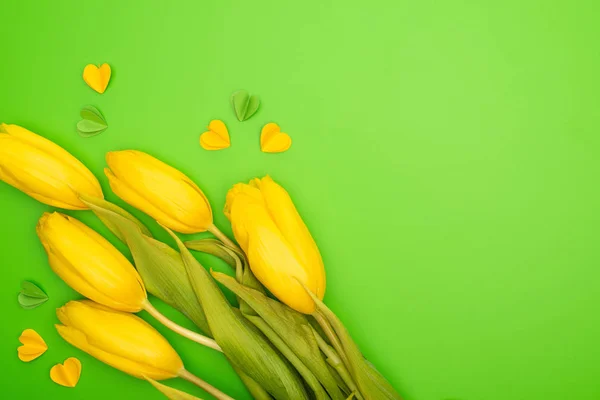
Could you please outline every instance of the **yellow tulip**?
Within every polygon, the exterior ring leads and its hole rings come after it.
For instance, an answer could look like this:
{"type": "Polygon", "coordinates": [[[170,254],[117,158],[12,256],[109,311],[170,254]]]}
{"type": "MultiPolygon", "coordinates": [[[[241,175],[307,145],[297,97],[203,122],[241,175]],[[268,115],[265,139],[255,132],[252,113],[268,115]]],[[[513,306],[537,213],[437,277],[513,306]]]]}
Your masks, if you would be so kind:
{"type": "Polygon", "coordinates": [[[79,161],[65,150],[54,143],[17,125],[0,124],[0,179],[5,182],[43,203],[64,209],[81,210],[89,208],[79,200],[78,194],[83,194],[93,197],[103,198],[103,194],[98,181],[92,173],[79,161]]]}
{"type": "Polygon", "coordinates": [[[133,150],[108,152],[106,158],[109,168],[105,169],[105,173],[115,194],[131,205],[143,211],[170,229],[182,233],[195,233],[209,230],[213,225],[212,211],[209,202],[200,188],[185,175],[176,169],[145,153],[133,150]]]}
{"type": "Polygon", "coordinates": [[[149,378],[157,380],[169,379],[181,375],[185,368],[180,357],[163,336],[150,325],[140,318],[132,314],[112,310],[91,301],[72,301],[57,310],[57,315],[62,325],[56,325],[59,334],[69,343],[105,363],[124,372],[139,378],[149,378]]]}
{"type": "Polygon", "coordinates": [[[268,176],[261,179],[254,179],[248,184],[237,184],[228,192],[225,210],[226,216],[230,219],[235,237],[247,256],[253,273],[277,298],[292,308],[303,313],[313,313],[316,305],[299,282],[307,286],[321,300],[325,294],[326,280],[323,262],[317,246],[310,233],[296,209],[288,193],[268,176]]]}
{"type": "Polygon", "coordinates": [[[54,272],[70,286],[84,296],[106,306],[122,311],[137,312],[141,310],[146,303],[147,295],[143,282],[137,271],[133,266],[110,242],[93,230],[73,217],[54,212],[44,214],[39,221],[36,230],[39,237],[47,253],[50,265],[54,272]]]}

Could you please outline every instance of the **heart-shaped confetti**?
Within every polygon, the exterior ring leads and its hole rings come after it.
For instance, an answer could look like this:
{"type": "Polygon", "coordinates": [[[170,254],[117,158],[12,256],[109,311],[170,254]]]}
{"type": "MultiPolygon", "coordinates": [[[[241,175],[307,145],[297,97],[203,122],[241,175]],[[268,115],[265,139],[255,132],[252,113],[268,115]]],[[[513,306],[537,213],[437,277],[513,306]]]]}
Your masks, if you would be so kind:
{"type": "Polygon", "coordinates": [[[64,364],[57,364],[53,366],[50,372],[50,376],[53,381],[58,384],[62,386],[69,387],[75,387],[79,380],[81,373],[82,368],[81,363],[77,358],[72,357],[65,360],[64,364]]]}
{"type": "Polygon", "coordinates": [[[37,307],[42,304],[48,300],[48,296],[37,286],[31,282],[27,281],[23,281],[21,286],[21,290],[18,296],[18,301],[22,308],[27,309],[31,309],[37,307]]]}
{"type": "Polygon", "coordinates": [[[18,340],[22,343],[22,346],[18,347],[18,356],[21,361],[25,362],[29,362],[36,359],[46,352],[48,347],[43,339],[35,330],[31,329],[24,330],[18,340]]]}
{"type": "Polygon", "coordinates": [[[283,152],[289,149],[292,143],[292,141],[289,135],[285,133],[281,132],[280,128],[277,124],[273,123],[267,123],[263,128],[261,132],[261,151],[268,153],[276,153],[283,152]]]}
{"type": "Polygon", "coordinates": [[[84,80],[90,88],[101,94],[104,93],[109,83],[111,76],[111,68],[109,64],[104,63],[99,67],[93,64],[89,64],[84,68],[83,75],[84,80]]]}
{"type": "Polygon", "coordinates": [[[259,107],[260,101],[258,97],[254,95],[251,96],[246,90],[241,90],[234,92],[231,96],[231,100],[234,111],[239,121],[244,121],[248,119],[255,114],[259,107]]]}
{"type": "Polygon", "coordinates": [[[80,113],[81,119],[77,124],[77,130],[80,136],[85,137],[91,137],[99,134],[105,131],[109,127],[100,111],[96,108],[92,106],[86,106],[81,109],[80,113]]]}
{"type": "Polygon", "coordinates": [[[200,137],[200,144],[204,149],[209,150],[218,150],[230,147],[230,138],[227,127],[225,125],[222,120],[212,120],[208,127],[208,131],[204,132],[200,137]]]}

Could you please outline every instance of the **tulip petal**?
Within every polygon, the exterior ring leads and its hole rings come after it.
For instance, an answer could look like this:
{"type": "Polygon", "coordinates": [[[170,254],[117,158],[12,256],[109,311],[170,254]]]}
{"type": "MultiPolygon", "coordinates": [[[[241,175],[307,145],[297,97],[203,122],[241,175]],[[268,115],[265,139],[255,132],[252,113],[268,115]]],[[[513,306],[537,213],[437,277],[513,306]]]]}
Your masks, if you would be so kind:
{"type": "Polygon", "coordinates": [[[77,193],[83,193],[96,197],[103,197],[99,183],[92,173],[80,162],[69,153],[50,141],[19,126],[3,124],[3,130],[8,133],[0,133],[0,178],[20,190],[26,193],[37,200],[47,204],[66,209],[86,209],[85,205],[77,198],[77,193]]]}
{"type": "Polygon", "coordinates": [[[100,187],[98,181],[88,168],[76,158],[64,149],[53,142],[22,127],[15,125],[8,125],[4,124],[3,126],[10,137],[31,148],[36,149],[57,160],[82,177],[91,186],[101,193],[100,187]]]}
{"type": "Polygon", "coordinates": [[[69,343],[106,363],[131,375],[141,378],[145,376],[160,380],[175,377],[183,367],[183,363],[175,351],[161,334],[146,322],[140,318],[132,314],[115,311],[89,301],[71,301],[57,311],[57,315],[63,324],[56,327],[60,335],[69,343]]]}
{"type": "Polygon", "coordinates": [[[98,302],[123,311],[137,312],[141,310],[143,302],[147,297],[144,285],[139,275],[131,263],[103,237],[76,219],[57,213],[50,214],[46,213],[42,217],[37,225],[36,230],[48,255],[51,268],[69,285],[83,295],[98,302]]]}
{"type": "Polygon", "coordinates": [[[101,192],[99,184],[97,179],[87,167],[76,158],[64,149],[53,142],[22,127],[14,125],[1,124],[7,134],[27,144],[32,147],[40,150],[58,160],[60,160],[70,168],[83,176],[91,186],[95,187],[101,192]]]}
{"type": "MultiPolygon", "coordinates": [[[[37,177],[33,176],[26,170],[21,169],[20,167],[9,168],[0,166],[0,179],[38,201],[51,206],[59,208],[75,210],[82,210],[86,208],[82,205],[79,205],[71,191],[63,192],[60,187],[62,183],[55,181],[53,186],[53,182],[50,178],[41,183],[37,177]],[[42,190],[54,193],[61,193],[60,199],[41,194],[31,190],[34,184],[38,190],[42,190]]],[[[4,158],[6,164],[9,158],[4,158]]],[[[0,144],[1,146],[1,137],[0,144]]]]}
{"type": "Polygon", "coordinates": [[[104,170],[104,171],[109,181],[112,191],[118,196],[129,204],[136,208],[145,212],[158,220],[163,221],[177,231],[184,233],[194,233],[194,228],[178,220],[174,219],[160,207],[148,201],[132,188],[116,177],[109,168],[104,170]]]}
{"type": "Polygon", "coordinates": [[[135,207],[147,213],[155,219],[181,233],[195,233],[207,230],[212,224],[213,218],[209,202],[199,187],[181,172],[145,153],[131,150],[107,153],[106,158],[110,168],[105,171],[114,192],[120,197],[135,207]]]}
{"type": "Polygon", "coordinates": [[[314,292],[320,299],[324,298],[326,285],[325,278],[326,276],[323,261],[318,248],[312,236],[301,217],[287,191],[282,187],[273,181],[271,177],[267,176],[257,182],[271,216],[282,234],[291,245],[300,262],[308,269],[307,274],[317,280],[314,287],[314,292]]]}
{"type": "Polygon", "coordinates": [[[234,185],[228,192],[226,198],[226,203],[224,209],[224,213],[227,218],[231,220],[231,208],[235,200],[240,196],[246,195],[250,197],[255,202],[259,204],[265,203],[262,194],[258,188],[247,184],[240,183],[234,185]]]}
{"type": "Polygon", "coordinates": [[[279,299],[292,308],[303,313],[312,313],[315,305],[296,280],[297,279],[307,284],[311,289],[316,290],[317,281],[309,275],[309,270],[301,263],[292,247],[283,236],[277,227],[263,204],[259,204],[248,196],[240,195],[233,202],[231,213],[232,227],[236,238],[247,255],[251,270],[259,281],[279,299]]]}

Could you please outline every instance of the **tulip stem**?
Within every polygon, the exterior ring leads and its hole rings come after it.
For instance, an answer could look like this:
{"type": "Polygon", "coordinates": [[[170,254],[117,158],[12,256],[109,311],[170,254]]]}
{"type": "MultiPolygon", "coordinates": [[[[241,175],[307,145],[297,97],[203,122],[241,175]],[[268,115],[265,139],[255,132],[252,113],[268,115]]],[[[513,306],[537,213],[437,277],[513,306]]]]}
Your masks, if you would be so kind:
{"type": "Polygon", "coordinates": [[[344,352],[343,347],[340,342],[339,339],[331,326],[325,317],[318,311],[313,314],[313,316],[321,327],[329,340],[339,355],[343,362],[346,367],[350,368],[349,362],[344,352]]]}
{"type": "Polygon", "coordinates": [[[241,253],[242,251],[237,244],[236,244],[230,239],[218,228],[213,224],[212,225],[208,227],[208,231],[211,233],[220,240],[226,245],[236,250],[237,250],[241,253]]]}
{"type": "Polygon", "coordinates": [[[214,397],[219,400],[236,400],[222,392],[218,389],[191,373],[185,369],[182,369],[179,373],[179,377],[188,381],[192,383],[201,388],[214,397]]]}
{"type": "Polygon", "coordinates": [[[314,335],[317,341],[318,346],[327,358],[327,362],[336,370],[342,379],[346,384],[352,393],[354,393],[358,400],[362,400],[363,398],[359,391],[350,374],[338,355],[336,351],[328,344],[325,341],[321,336],[315,329],[311,327],[314,335]]]}
{"type": "Polygon", "coordinates": [[[175,332],[195,342],[218,351],[222,352],[222,350],[215,340],[192,331],[177,324],[169,319],[161,313],[146,299],[143,304],[143,309],[165,326],[175,332]]]}

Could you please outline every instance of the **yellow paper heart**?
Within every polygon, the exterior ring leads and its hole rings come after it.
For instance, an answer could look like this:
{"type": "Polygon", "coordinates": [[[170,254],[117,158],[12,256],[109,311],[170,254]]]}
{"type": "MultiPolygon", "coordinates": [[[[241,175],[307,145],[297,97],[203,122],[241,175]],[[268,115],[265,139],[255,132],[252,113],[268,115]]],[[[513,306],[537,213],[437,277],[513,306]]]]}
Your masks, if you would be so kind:
{"type": "Polygon", "coordinates": [[[280,128],[277,124],[273,123],[267,123],[263,128],[261,132],[261,151],[268,153],[276,153],[283,152],[289,149],[292,143],[292,141],[289,135],[285,133],[281,132],[280,128]]]}
{"type": "Polygon", "coordinates": [[[204,132],[200,137],[200,143],[201,147],[207,150],[217,150],[224,149],[230,147],[230,137],[227,128],[224,123],[220,120],[212,120],[208,127],[208,131],[204,132]]]}
{"type": "Polygon", "coordinates": [[[57,364],[53,366],[50,372],[50,376],[53,381],[58,384],[67,387],[75,387],[79,380],[81,373],[81,362],[76,358],[71,357],[66,360],[63,364],[57,364]]]}
{"type": "Polygon", "coordinates": [[[19,359],[25,362],[29,362],[41,356],[48,348],[44,340],[37,332],[32,329],[25,329],[19,338],[19,340],[23,345],[18,348],[18,355],[19,359]]]}
{"type": "Polygon", "coordinates": [[[86,83],[94,90],[101,94],[105,92],[111,77],[111,68],[109,64],[103,63],[99,68],[95,65],[89,63],[84,69],[83,74],[83,78],[86,83]]]}

